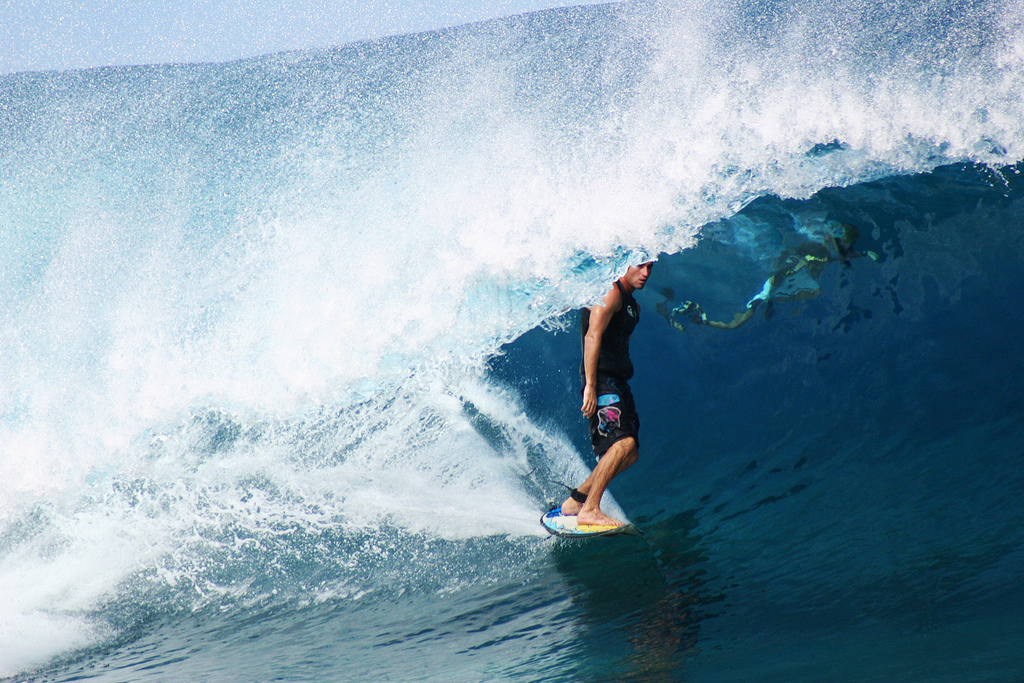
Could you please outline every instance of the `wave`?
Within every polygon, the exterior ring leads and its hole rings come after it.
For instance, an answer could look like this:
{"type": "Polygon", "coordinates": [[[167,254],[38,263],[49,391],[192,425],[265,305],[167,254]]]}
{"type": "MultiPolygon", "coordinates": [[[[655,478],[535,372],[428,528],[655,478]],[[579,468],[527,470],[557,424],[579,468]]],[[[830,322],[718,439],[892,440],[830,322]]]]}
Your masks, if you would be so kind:
{"type": "MultiPolygon", "coordinates": [[[[1015,193],[1024,144],[1019,104],[1024,93],[1024,12],[1014,2],[853,4],[838,12],[819,3],[677,3],[559,9],[441,31],[222,64],[114,68],[0,76],[0,227],[3,237],[0,344],[0,582],[7,594],[4,674],[13,674],[57,654],[122,636],[154,615],[257,604],[295,605],[381,594],[441,591],[515,575],[543,552],[535,513],[586,467],[566,409],[574,393],[570,311],[592,302],[628,263],[660,254],[666,281],[703,282],[702,306],[728,315],[760,288],[767,265],[791,242],[845,211],[884,260],[874,301],[916,311],[899,258],[942,213],[939,194],[906,184],[885,187],[925,195],[912,228],[851,208],[887,177],[956,171],[954,216],[967,211],[975,183],[1015,193]],[[971,163],[993,168],[977,181],[971,163]],[[530,384],[541,370],[556,380],[530,384]]],[[[671,488],[666,508],[700,508],[691,493],[671,488]]],[[[685,299],[681,292],[647,301],[644,312],[685,299]]],[[[756,502],[740,495],[720,515],[739,514],[756,502]]],[[[867,315],[847,306],[842,329],[867,315]]]]}

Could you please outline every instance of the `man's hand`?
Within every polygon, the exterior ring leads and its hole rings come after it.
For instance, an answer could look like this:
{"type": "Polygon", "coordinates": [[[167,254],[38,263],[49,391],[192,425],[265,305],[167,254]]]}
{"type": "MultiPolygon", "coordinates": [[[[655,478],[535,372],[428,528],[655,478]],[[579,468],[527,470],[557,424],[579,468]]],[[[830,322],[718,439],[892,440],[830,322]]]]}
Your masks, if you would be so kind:
{"type": "Polygon", "coordinates": [[[596,387],[588,384],[584,389],[583,396],[582,412],[588,419],[595,414],[597,407],[597,396],[596,387]]]}

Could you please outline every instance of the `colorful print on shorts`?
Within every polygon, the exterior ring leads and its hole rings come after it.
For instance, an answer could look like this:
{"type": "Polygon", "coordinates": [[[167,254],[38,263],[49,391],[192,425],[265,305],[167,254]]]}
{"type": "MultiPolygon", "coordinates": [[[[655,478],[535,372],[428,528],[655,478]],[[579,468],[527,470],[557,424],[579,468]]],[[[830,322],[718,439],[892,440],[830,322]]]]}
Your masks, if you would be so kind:
{"type": "Polygon", "coordinates": [[[598,432],[603,436],[608,436],[611,430],[620,428],[621,413],[620,409],[615,407],[605,407],[598,411],[598,432]]]}

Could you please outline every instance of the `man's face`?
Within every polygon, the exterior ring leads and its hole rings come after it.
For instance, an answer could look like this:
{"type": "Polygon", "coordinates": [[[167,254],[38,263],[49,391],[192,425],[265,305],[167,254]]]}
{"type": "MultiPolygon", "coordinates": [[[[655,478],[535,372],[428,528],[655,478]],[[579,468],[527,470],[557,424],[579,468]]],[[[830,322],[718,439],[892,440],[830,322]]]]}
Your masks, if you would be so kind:
{"type": "Polygon", "coordinates": [[[643,289],[651,273],[654,261],[649,261],[636,266],[629,267],[624,277],[628,284],[637,290],[643,289]]]}

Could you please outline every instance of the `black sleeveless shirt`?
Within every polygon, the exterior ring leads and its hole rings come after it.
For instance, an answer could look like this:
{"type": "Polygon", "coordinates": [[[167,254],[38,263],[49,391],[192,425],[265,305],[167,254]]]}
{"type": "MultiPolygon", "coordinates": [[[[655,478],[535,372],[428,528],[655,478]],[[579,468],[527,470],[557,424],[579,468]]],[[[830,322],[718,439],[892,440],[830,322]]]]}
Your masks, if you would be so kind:
{"type": "MultiPolygon", "coordinates": [[[[640,314],[639,307],[632,295],[625,292],[619,281],[614,281],[622,296],[622,306],[612,317],[602,337],[597,370],[599,374],[610,375],[623,380],[628,380],[632,378],[634,370],[629,354],[629,344],[631,335],[639,321],[640,314]]],[[[585,349],[585,337],[589,328],[590,309],[584,308],[581,312],[581,342],[585,349]]],[[[585,367],[581,362],[581,375],[585,382],[585,367]]]]}

